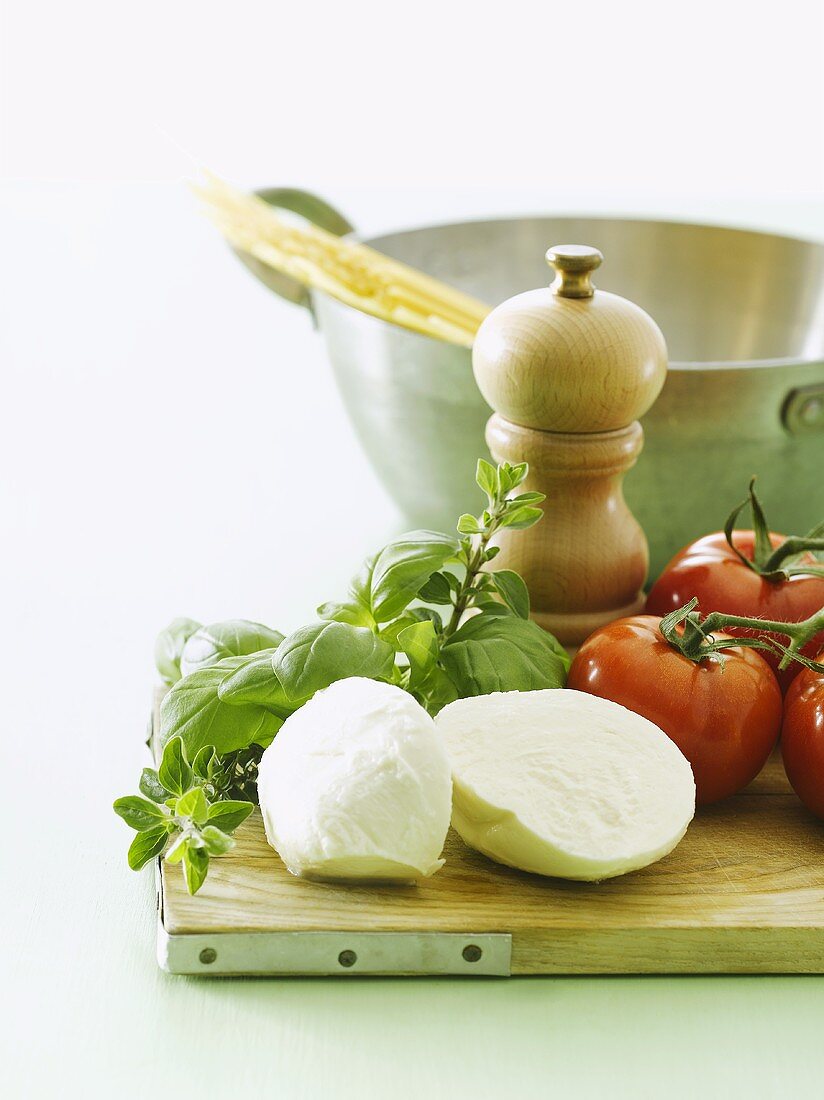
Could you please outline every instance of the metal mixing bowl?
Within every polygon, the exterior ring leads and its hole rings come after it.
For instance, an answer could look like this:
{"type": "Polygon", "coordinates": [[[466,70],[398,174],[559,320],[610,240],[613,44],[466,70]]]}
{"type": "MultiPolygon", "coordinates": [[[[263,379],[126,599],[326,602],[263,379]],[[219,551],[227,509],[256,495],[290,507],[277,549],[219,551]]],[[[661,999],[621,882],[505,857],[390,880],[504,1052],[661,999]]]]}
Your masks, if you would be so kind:
{"type": "MultiPolygon", "coordinates": [[[[824,245],[761,233],[693,224],[601,218],[536,217],[450,224],[409,230],[366,240],[369,245],[493,304],[550,281],[543,255],[550,244],[567,241],[597,246],[606,258],[596,277],[597,286],[623,295],[645,308],[663,329],[670,353],[670,370],[662,395],[644,419],[645,450],[624,484],[626,497],[649,537],[652,576],[686,541],[719,527],[755,473],[773,525],[787,532],[802,533],[824,514],[824,245]]],[[[322,292],[309,292],[244,256],[244,261],[276,292],[309,306],[316,316],[347,409],[365,451],[385,485],[413,525],[450,529],[461,512],[478,510],[477,494],[472,487],[475,460],[486,453],[484,426],[490,411],[474,384],[470,351],[390,325],[342,304],[322,292]]],[[[340,234],[351,230],[349,222],[321,200],[300,191],[273,190],[260,193],[274,205],[291,209],[340,234]]]]}

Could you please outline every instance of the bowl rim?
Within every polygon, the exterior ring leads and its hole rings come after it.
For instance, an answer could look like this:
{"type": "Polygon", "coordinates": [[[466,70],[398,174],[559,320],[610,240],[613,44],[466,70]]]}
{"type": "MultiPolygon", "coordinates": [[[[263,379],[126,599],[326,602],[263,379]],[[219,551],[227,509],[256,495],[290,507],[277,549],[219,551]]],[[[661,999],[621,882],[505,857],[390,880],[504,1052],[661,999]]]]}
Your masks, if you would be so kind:
{"type": "MultiPolygon", "coordinates": [[[[544,212],[518,215],[491,216],[455,221],[439,221],[384,232],[367,236],[357,230],[345,235],[346,239],[356,240],[370,247],[380,249],[381,242],[389,238],[408,236],[424,231],[492,224],[512,224],[527,221],[572,221],[615,222],[720,231],[735,236],[762,237],[805,247],[824,256],[824,241],[788,234],[774,233],[760,229],[714,222],[603,214],[590,214],[585,212],[554,214],[544,212]]],[[[682,371],[761,369],[824,364],[824,353],[813,356],[794,356],[747,359],[669,360],[668,368],[682,371]]],[[[458,349],[462,346],[449,341],[414,332],[363,312],[362,319],[375,325],[383,326],[395,333],[402,330],[408,338],[441,345],[445,343],[458,349]]],[[[311,298],[320,297],[346,310],[352,309],[323,291],[311,289],[311,298]]],[[[470,357],[471,349],[463,349],[470,357]]]]}

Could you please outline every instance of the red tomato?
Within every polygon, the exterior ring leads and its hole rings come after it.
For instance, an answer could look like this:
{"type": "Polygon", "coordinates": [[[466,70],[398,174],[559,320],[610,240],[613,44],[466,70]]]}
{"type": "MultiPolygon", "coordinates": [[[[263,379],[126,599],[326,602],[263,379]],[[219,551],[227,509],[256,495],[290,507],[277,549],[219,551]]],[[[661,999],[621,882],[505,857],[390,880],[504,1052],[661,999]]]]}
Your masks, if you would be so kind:
{"type": "MultiPolygon", "coordinates": [[[[789,781],[803,803],[818,817],[824,818],[824,674],[804,668],[792,683],[785,699],[782,730],[781,749],[784,765],[789,781]]],[[[818,661],[824,660],[824,653],[818,655],[818,661]]]]}
{"type": "MultiPolygon", "coordinates": [[[[729,545],[723,531],[704,537],[682,549],[669,563],[650,591],[645,611],[662,617],[682,606],[694,597],[698,597],[698,609],[703,616],[715,612],[787,622],[800,622],[824,607],[824,576],[798,575],[779,581],[767,580],[744,564],[729,545]]],[[[764,652],[763,656],[776,673],[784,691],[802,667],[796,663],[778,673],[779,657],[764,652]]],[[[754,550],[754,533],[743,529],[733,534],[734,544],[752,561],[754,550]]],[[[811,657],[824,643],[824,634],[819,634],[801,652],[811,657]]],[[[754,630],[730,627],[727,632],[735,636],[754,635],[754,630]]],[[[773,533],[770,538],[776,548],[785,540],[783,535],[773,533]]],[[[773,636],[786,646],[788,640],[780,635],[773,636]]],[[[816,559],[806,554],[804,561],[808,565],[816,559]]]]}
{"type": "Polygon", "coordinates": [[[660,618],[642,615],[613,621],[592,634],[579,649],[569,672],[568,687],[610,699],[651,720],[669,735],[692,765],[699,803],[711,803],[743,789],[760,772],[778,737],[782,712],[782,696],[775,677],[766,662],[752,649],[732,649],[725,651],[726,660],[723,668],[715,661],[706,659],[696,664],[667,643],[659,632],[660,618]]]}

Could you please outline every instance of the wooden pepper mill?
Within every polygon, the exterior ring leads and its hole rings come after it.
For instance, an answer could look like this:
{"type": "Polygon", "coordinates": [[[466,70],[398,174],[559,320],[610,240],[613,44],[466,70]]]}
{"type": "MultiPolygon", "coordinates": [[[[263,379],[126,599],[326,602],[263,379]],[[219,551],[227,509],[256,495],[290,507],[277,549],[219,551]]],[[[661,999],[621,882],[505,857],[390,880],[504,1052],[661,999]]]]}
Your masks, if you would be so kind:
{"type": "Polygon", "coordinates": [[[488,422],[486,439],[496,461],[529,462],[530,472],[524,489],[545,492],[544,520],[529,531],[501,532],[495,568],[512,567],[524,577],[530,592],[534,619],[567,646],[576,647],[599,625],[641,610],[648,563],[647,539],[623,499],[622,480],[642,449],[643,433],[638,420],[652,405],[666,380],[667,350],[661,331],[645,311],[619,296],[593,288],[590,276],[604,259],[598,249],[573,245],[551,247],[546,258],[557,274],[552,286],[520,294],[497,306],[481,324],[473,347],[473,368],[479,388],[495,412],[488,422]]]}

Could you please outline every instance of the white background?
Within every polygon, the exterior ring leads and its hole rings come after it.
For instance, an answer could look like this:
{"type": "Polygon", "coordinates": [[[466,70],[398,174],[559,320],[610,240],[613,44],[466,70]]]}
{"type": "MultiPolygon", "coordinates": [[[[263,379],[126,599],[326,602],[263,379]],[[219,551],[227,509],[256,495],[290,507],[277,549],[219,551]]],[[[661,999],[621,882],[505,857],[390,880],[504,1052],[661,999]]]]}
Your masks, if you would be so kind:
{"type": "Polygon", "coordinates": [[[111,798],[132,789],[141,765],[154,633],[171,615],[256,617],[288,631],[311,616],[317,602],[338,595],[358,560],[401,522],[356,447],[309,319],[253,282],[199,218],[183,181],[203,164],[247,186],[290,184],[314,189],[333,201],[367,234],[414,223],[504,212],[624,211],[751,224],[824,238],[824,108],[821,3],[634,2],[346,4],[31,2],[5,0],[0,28],[2,206],[0,455],[2,739],[3,1001],[3,1069],[13,1096],[178,1094],[189,1077],[231,1090],[290,1096],[394,1094],[485,1095],[496,1081],[522,1095],[542,1095],[551,1082],[565,1095],[667,1094],[777,1096],[789,1081],[816,1080],[822,998],[819,981],[552,982],[441,984],[199,983],[164,978],[153,967],[151,883],[125,869],[126,830],[110,811],[111,798]]]}

